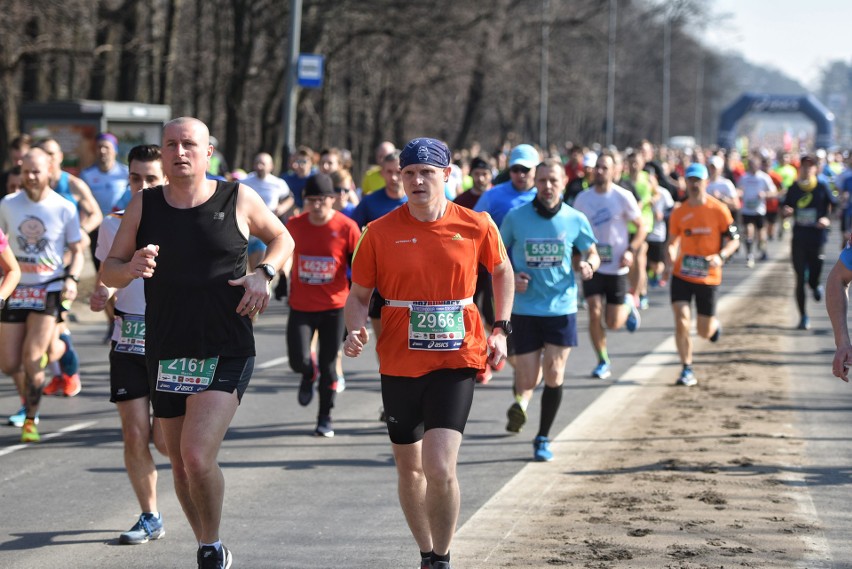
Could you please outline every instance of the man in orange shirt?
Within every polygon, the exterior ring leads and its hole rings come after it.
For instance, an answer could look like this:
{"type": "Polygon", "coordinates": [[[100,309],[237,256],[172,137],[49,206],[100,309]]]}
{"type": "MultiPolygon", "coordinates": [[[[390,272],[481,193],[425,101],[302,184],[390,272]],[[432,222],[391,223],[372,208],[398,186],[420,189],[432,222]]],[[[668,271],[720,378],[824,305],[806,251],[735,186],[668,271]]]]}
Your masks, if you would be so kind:
{"type": "Polygon", "coordinates": [[[349,358],[360,355],[369,337],[366,327],[369,301],[374,287],[386,301],[382,311],[383,329],[376,348],[379,357],[383,402],[399,478],[399,499],[410,529],[421,552],[422,569],[450,569],[449,552],[458,517],[460,501],[456,469],[459,448],[472,401],[475,375],[489,363],[494,366],[506,358],[506,338],[511,332],[510,316],[514,291],[513,272],[496,225],[486,213],[474,212],[446,200],[443,187],[450,173],[450,151],[442,141],[420,137],[409,142],[400,154],[400,167],[407,203],[366,226],[353,259],[351,291],[344,310],[348,332],[343,351],[349,358]],[[493,275],[496,321],[488,338],[473,300],[479,263],[493,275]]]}
{"type": "Polygon", "coordinates": [[[675,274],[671,281],[671,298],[674,315],[676,344],[683,368],[676,385],[693,386],[698,383],[692,367],[691,313],[690,307],[693,296],[696,302],[698,335],[715,343],[721,335],[721,326],[715,316],[716,290],[722,279],[722,265],[739,248],[739,236],[729,209],[722,202],[706,194],[708,171],[704,164],[692,163],[685,172],[687,195],[687,200],[671,213],[669,225],[670,240],[666,260],[666,277],[675,274]]]}

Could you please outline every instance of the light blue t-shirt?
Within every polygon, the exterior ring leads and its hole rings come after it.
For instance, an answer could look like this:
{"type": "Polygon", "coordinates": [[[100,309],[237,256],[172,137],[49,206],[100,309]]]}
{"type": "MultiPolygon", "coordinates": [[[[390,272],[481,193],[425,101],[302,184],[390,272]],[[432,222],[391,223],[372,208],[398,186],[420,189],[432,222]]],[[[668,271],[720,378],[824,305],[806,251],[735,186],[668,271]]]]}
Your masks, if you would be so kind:
{"type": "Polygon", "coordinates": [[[596,241],[590,223],[582,213],[563,203],[561,209],[554,217],[547,219],[536,213],[532,203],[508,211],[500,228],[502,238],[507,249],[511,249],[511,262],[515,272],[525,272],[531,276],[527,289],[524,293],[515,292],[512,314],[535,316],[560,316],[577,313],[577,288],[572,267],[571,257],[574,246],[581,252],[587,251],[596,241]]]}
{"type": "Polygon", "coordinates": [[[81,171],[80,177],[90,188],[103,216],[118,210],[116,206],[128,188],[128,168],[123,164],[116,162],[110,170],[103,172],[96,166],[92,166],[81,171]]]}
{"type": "Polygon", "coordinates": [[[354,212],[352,218],[360,228],[394,210],[408,201],[405,194],[399,199],[389,197],[384,189],[370,193],[364,197],[356,207],[354,212]]]}
{"type": "Polygon", "coordinates": [[[525,191],[517,191],[510,180],[495,186],[481,196],[479,200],[474,207],[474,211],[489,213],[495,224],[499,227],[508,211],[531,202],[537,193],[535,187],[525,191]]]}

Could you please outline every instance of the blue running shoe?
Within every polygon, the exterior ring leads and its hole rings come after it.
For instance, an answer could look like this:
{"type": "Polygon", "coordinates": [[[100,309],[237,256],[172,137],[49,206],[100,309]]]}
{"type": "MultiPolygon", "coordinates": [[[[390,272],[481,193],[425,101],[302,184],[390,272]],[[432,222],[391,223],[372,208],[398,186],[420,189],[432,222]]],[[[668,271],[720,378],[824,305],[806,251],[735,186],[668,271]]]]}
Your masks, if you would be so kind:
{"type": "MultiPolygon", "coordinates": [[[[24,422],[26,418],[26,408],[23,404],[20,409],[14,414],[8,417],[7,421],[9,425],[19,428],[23,427],[24,422]]],[[[37,413],[34,421],[36,425],[39,423],[39,417],[37,413]]]]}
{"type": "Polygon", "coordinates": [[[689,387],[697,385],[697,380],[691,368],[686,367],[682,371],[677,381],[676,380],[676,385],[689,387]]]}
{"type": "Polygon", "coordinates": [[[810,328],[810,320],[808,316],[802,316],[802,317],[799,324],[797,328],[799,330],[809,330],[810,328]]]}
{"type": "Polygon", "coordinates": [[[633,303],[629,303],[630,313],[626,321],[626,328],[629,332],[633,333],[640,327],[641,323],[641,317],[638,309],[633,303]]]}
{"type": "Polygon", "coordinates": [[[232,562],[232,553],[222,544],[218,551],[213,545],[199,547],[197,554],[198,569],[230,569],[232,562]]]}
{"type": "Polygon", "coordinates": [[[824,292],[824,285],[820,285],[813,289],[813,297],[816,302],[820,302],[822,300],[824,292]]]}
{"type": "Polygon", "coordinates": [[[146,543],[150,540],[156,540],[164,537],[165,533],[163,525],[162,516],[149,513],[142,513],[137,522],[131,529],[119,535],[119,543],[133,545],[146,543]]]}
{"type": "Polygon", "coordinates": [[[610,365],[608,362],[601,362],[593,369],[591,376],[598,379],[606,379],[611,376],[610,365]]]}
{"type": "Polygon", "coordinates": [[[534,460],[538,462],[548,462],[553,460],[553,454],[550,448],[550,442],[548,438],[543,436],[537,436],[534,440],[533,444],[534,448],[534,460]]]}

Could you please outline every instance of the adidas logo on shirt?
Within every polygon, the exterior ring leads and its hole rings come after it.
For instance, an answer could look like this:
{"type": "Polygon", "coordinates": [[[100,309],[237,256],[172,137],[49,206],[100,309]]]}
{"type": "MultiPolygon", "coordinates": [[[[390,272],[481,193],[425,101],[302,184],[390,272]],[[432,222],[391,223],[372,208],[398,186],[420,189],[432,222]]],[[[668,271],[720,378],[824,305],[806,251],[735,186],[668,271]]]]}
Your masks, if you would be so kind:
{"type": "Polygon", "coordinates": [[[463,240],[462,236],[458,233],[457,233],[450,239],[454,241],[463,240]]]}

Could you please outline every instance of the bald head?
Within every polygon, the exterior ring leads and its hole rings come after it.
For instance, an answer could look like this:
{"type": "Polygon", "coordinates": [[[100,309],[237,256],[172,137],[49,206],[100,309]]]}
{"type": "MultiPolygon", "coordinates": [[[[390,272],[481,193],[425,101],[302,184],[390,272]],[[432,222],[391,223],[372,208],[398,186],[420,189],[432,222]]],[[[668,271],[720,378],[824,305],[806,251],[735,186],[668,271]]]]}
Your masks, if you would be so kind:
{"type": "Polygon", "coordinates": [[[203,180],[213,151],[210,141],[209,131],[206,125],[197,119],[190,117],[181,117],[167,122],[163,129],[162,157],[163,169],[171,184],[190,179],[197,181],[203,180]]]}
{"type": "Polygon", "coordinates": [[[396,147],[392,142],[388,141],[384,141],[378,145],[376,149],[376,163],[381,164],[383,159],[390,154],[396,151],[396,147]]]}
{"type": "Polygon", "coordinates": [[[51,159],[50,155],[40,148],[32,148],[23,156],[21,165],[22,183],[26,191],[32,196],[50,189],[49,185],[50,181],[51,159]]]}
{"type": "Polygon", "coordinates": [[[273,168],[273,160],[270,154],[263,152],[256,155],[254,161],[254,169],[258,177],[262,179],[272,172],[273,168]]]}

